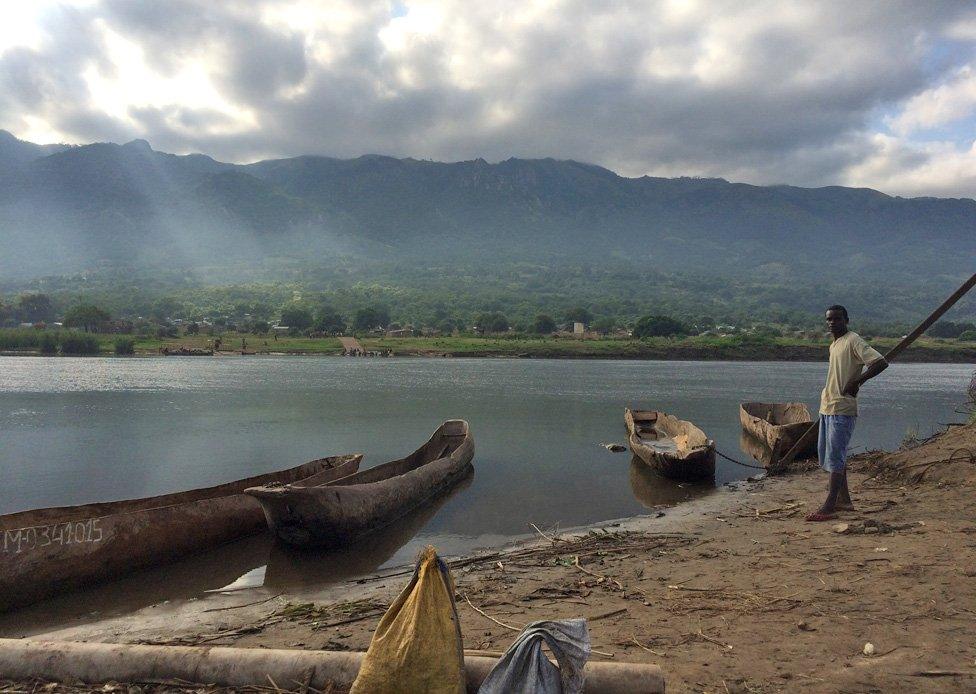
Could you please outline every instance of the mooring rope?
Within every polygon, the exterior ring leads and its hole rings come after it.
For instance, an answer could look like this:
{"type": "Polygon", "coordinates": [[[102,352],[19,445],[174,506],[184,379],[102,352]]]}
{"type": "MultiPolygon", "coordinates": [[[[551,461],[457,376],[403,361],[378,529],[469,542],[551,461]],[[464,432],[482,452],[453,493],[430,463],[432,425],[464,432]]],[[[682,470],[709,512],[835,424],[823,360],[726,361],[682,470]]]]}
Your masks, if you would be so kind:
{"type": "Polygon", "coordinates": [[[728,456],[724,454],[717,449],[715,451],[717,455],[733,463],[744,467],[763,470],[768,470],[765,466],[761,466],[744,463],[728,456]]]}

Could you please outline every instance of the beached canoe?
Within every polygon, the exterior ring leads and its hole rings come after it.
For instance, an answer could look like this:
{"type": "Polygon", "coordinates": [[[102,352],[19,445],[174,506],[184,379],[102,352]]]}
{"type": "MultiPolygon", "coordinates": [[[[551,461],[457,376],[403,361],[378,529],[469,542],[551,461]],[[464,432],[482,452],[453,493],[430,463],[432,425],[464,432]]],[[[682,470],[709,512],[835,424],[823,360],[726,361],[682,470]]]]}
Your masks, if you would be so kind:
{"type": "Polygon", "coordinates": [[[209,548],[262,530],[265,526],[264,514],[256,501],[243,493],[246,488],[269,483],[285,484],[305,479],[320,483],[347,476],[357,471],[363,455],[357,454],[318,459],[296,467],[207,488],[141,499],[24,511],[0,516],[0,612],[28,604],[65,591],[173,560],[182,555],[209,548]]]}
{"type": "Polygon", "coordinates": [[[668,478],[691,481],[713,479],[715,470],[715,445],[703,431],[690,422],[682,420],[663,412],[648,410],[632,410],[628,408],[624,412],[631,452],[652,469],[668,478]]]}
{"type": "Polygon", "coordinates": [[[427,442],[410,455],[326,484],[294,484],[282,486],[263,486],[245,490],[262,504],[269,525],[277,538],[290,545],[304,547],[339,548],[382,528],[429,501],[461,480],[471,471],[474,445],[468,424],[462,420],[449,420],[441,425],[427,442]]]}
{"type": "MultiPolygon", "coordinates": [[[[778,403],[747,402],[740,405],[740,420],[743,430],[764,444],[771,451],[776,451],[780,454],[789,451],[814,422],[806,405],[800,402],[778,403]]],[[[810,441],[810,446],[798,453],[807,453],[815,450],[817,439],[815,435],[810,441]]]]}

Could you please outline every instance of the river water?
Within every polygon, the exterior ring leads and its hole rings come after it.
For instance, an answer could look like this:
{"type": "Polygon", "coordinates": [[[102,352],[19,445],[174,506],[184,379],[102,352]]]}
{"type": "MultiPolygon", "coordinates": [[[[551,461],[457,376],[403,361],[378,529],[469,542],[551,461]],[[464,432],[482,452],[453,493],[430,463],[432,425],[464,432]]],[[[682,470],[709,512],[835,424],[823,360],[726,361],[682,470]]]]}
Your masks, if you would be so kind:
{"type": "MultiPolygon", "coordinates": [[[[314,585],[410,559],[422,544],[433,543],[445,554],[455,554],[532,532],[530,525],[567,527],[637,514],[708,491],[658,479],[630,459],[629,453],[610,454],[600,443],[626,441],[622,412],[626,406],[660,409],[696,422],[727,455],[750,461],[739,445],[738,402],[804,400],[814,412],[827,365],[819,363],[470,359],[283,357],[260,356],[216,358],[66,358],[0,357],[0,512],[154,495],[215,484],[333,454],[364,452],[364,468],[410,453],[445,419],[462,418],[470,422],[476,443],[474,476],[450,495],[354,552],[328,558],[299,556],[269,546],[266,538],[249,540],[167,570],[168,589],[160,586],[157,599],[188,581],[185,593],[221,587],[246,573],[244,584],[314,585]]],[[[853,449],[896,447],[910,430],[924,436],[945,422],[958,421],[972,365],[897,364],[862,389],[853,449]]],[[[717,485],[758,472],[719,459],[717,485]]]]}

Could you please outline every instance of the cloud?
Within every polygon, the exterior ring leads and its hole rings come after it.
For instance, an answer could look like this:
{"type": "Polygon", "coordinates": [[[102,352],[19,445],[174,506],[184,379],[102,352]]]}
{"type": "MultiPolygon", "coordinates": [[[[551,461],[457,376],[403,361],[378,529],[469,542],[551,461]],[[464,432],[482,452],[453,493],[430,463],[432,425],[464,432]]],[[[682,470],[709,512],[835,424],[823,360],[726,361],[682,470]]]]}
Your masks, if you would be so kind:
{"type": "Polygon", "coordinates": [[[920,130],[939,126],[972,116],[976,110],[976,73],[971,65],[965,65],[943,84],[923,91],[909,99],[899,114],[890,120],[890,125],[895,132],[904,135],[920,130]]]}
{"type": "Polygon", "coordinates": [[[945,191],[976,196],[966,172],[973,142],[917,139],[928,128],[973,119],[975,16],[963,2],[741,2],[730,0],[601,3],[593,0],[500,0],[490,3],[416,0],[397,4],[367,0],[228,2],[103,0],[76,7],[53,5],[39,19],[29,41],[0,53],[0,125],[19,134],[42,123],[69,142],[142,137],[168,152],[202,151],[232,161],[313,153],[347,157],[372,152],[447,160],[550,156],[596,162],[627,175],[714,175],[751,182],[820,185],[854,182],[908,195],[945,191]],[[938,168],[941,161],[960,176],[955,184],[938,168]]]}
{"type": "Polygon", "coordinates": [[[943,197],[973,197],[976,192],[976,141],[964,148],[952,142],[937,142],[913,143],[882,134],[876,134],[871,137],[873,148],[862,160],[847,168],[842,182],[847,185],[862,187],[873,187],[888,191],[904,191],[909,194],[943,197]]]}

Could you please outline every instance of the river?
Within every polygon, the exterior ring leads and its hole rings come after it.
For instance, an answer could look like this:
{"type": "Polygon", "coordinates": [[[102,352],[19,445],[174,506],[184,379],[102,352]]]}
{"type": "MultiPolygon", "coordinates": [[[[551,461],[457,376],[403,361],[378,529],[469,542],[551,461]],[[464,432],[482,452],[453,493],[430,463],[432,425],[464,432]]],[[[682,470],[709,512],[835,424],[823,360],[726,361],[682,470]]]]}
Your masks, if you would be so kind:
{"type": "MultiPolygon", "coordinates": [[[[659,504],[672,504],[709,490],[664,482],[632,462],[628,453],[612,454],[599,444],[626,441],[622,415],[625,406],[661,409],[697,423],[727,455],[749,461],[739,447],[738,403],[745,400],[801,400],[814,410],[827,365],[819,363],[469,359],[286,357],[261,356],[216,358],[66,358],[0,357],[0,512],[147,496],[219,483],[337,453],[364,452],[364,468],[407,454],[424,441],[443,419],[462,418],[470,421],[476,444],[473,478],[435,506],[410,517],[361,551],[323,561],[270,548],[265,537],[240,543],[168,571],[169,590],[188,581],[185,593],[221,587],[246,573],[245,584],[311,585],[409,560],[422,544],[433,543],[445,554],[456,554],[532,532],[530,525],[568,527],[642,513],[659,504]]],[[[861,413],[852,448],[897,447],[908,431],[927,436],[942,423],[961,420],[954,410],[962,404],[973,366],[954,364],[897,364],[861,390],[861,413]]],[[[717,485],[758,472],[718,459],[717,485]]]]}

